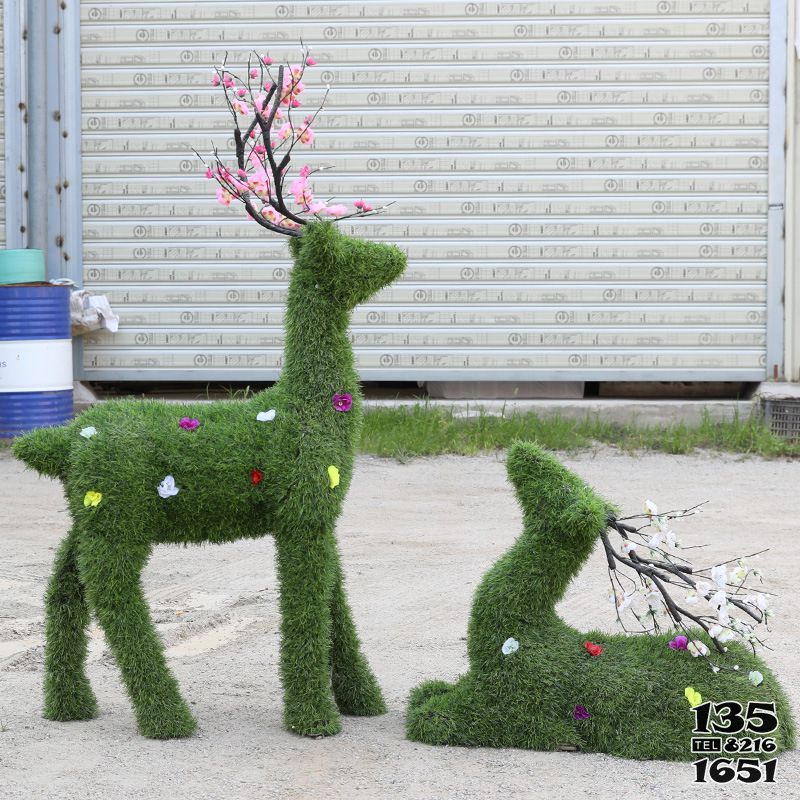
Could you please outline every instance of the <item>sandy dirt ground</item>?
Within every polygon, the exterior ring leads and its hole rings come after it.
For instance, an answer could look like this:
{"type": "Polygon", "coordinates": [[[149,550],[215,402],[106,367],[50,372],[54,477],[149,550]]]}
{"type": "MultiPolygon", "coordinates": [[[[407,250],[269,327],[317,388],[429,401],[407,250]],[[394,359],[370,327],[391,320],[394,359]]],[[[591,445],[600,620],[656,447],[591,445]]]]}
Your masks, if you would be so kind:
{"type": "MultiPolygon", "coordinates": [[[[800,758],[796,751],[779,758],[776,786],[703,788],[693,785],[690,765],[625,761],[599,755],[430,747],[404,740],[404,706],[409,690],[425,678],[455,679],[466,667],[465,633],[472,592],[483,574],[519,533],[520,518],[500,457],[449,457],[400,463],[361,457],[339,531],[352,605],[368,656],[384,688],[390,709],[385,716],[369,719],[345,718],[342,733],[326,741],[298,738],[281,729],[281,693],[277,669],[279,619],[271,539],[189,549],[158,547],[144,575],[145,590],[172,666],[199,721],[199,732],[190,740],[157,742],[139,736],[113,661],[98,628],[92,628],[89,673],[102,710],[96,720],[67,724],[45,721],[41,715],[43,640],[42,598],[55,548],[69,525],[59,484],[22,470],[7,449],[0,449],[0,799],[123,800],[217,800],[351,798],[414,800],[509,798],[569,798],[800,797],[800,758]]],[[[800,657],[797,646],[800,572],[800,463],[709,456],[625,455],[605,449],[565,459],[566,463],[624,509],[637,513],[646,497],[667,508],[709,499],[707,513],[680,524],[685,542],[710,543],[702,560],[770,547],[759,563],[780,599],[771,642],[776,651],[765,654],[800,711],[800,657]]],[[[597,549],[559,608],[575,626],[615,629],[603,559],[597,549]]]]}

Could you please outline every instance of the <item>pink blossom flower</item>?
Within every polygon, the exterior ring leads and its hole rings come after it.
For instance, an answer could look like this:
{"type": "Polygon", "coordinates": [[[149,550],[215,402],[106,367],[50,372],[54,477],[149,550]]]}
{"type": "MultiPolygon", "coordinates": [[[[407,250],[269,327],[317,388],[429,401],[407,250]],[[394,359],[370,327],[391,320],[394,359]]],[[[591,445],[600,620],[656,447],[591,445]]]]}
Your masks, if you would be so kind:
{"type": "Polygon", "coordinates": [[[358,209],[362,209],[364,203],[363,199],[358,200],[354,201],[354,206],[358,209]]]}
{"type": "Polygon", "coordinates": [[[338,204],[329,206],[325,209],[326,213],[334,217],[339,217],[347,213],[347,207],[342,204],[338,204]]]}
{"type": "Polygon", "coordinates": [[[231,193],[222,187],[218,187],[216,192],[217,198],[219,203],[228,207],[231,203],[232,197],[231,193]]]}
{"type": "Polygon", "coordinates": [[[245,170],[241,168],[237,168],[237,173],[242,179],[247,179],[247,174],[245,170]]]}
{"type": "Polygon", "coordinates": [[[272,65],[273,61],[274,60],[267,55],[263,55],[261,58],[262,63],[266,66],[272,65]]]}
{"type": "Polygon", "coordinates": [[[258,77],[259,73],[258,69],[252,67],[249,74],[251,78],[255,78],[258,77]]]}
{"type": "Polygon", "coordinates": [[[246,94],[246,89],[240,87],[237,91],[237,95],[240,97],[244,97],[246,94]]]}
{"type": "Polygon", "coordinates": [[[298,99],[294,98],[293,98],[291,102],[291,106],[294,108],[300,107],[301,103],[298,99]]]}
{"type": "Polygon", "coordinates": [[[226,88],[232,88],[236,85],[233,79],[230,75],[225,74],[223,77],[223,83],[226,88]]]}
{"type": "Polygon", "coordinates": [[[332,402],[333,406],[336,411],[345,413],[351,410],[353,403],[352,395],[348,393],[336,393],[333,395],[332,402]]]}
{"type": "Polygon", "coordinates": [[[299,173],[300,177],[305,178],[309,177],[311,170],[310,166],[309,165],[305,165],[300,169],[299,173]]]}
{"type": "Polygon", "coordinates": [[[212,76],[212,86],[216,87],[220,85],[220,78],[218,74],[219,73],[214,72],[212,76]]]}
{"type": "Polygon", "coordinates": [[[212,179],[213,177],[213,171],[211,167],[209,165],[206,170],[205,175],[207,179],[212,179]]]}
{"type": "Polygon", "coordinates": [[[313,130],[309,127],[303,128],[298,137],[300,142],[304,144],[309,144],[313,143],[314,138],[314,134],[313,130]]]}
{"type": "Polygon", "coordinates": [[[325,209],[327,204],[323,201],[314,201],[309,203],[307,209],[309,213],[316,214],[325,209]]]}
{"type": "Polygon", "coordinates": [[[185,430],[192,431],[196,430],[200,426],[200,422],[198,419],[186,417],[182,417],[179,423],[180,427],[185,430]]]}
{"type": "Polygon", "coordinates": [[[281,140],[285,140],[291,136],[292,132],[291,125],[285,122],[277,132],[278,136],[281,140]]]}
{"type": "Polygon", "coordinates": [[[249,115],[249,108],[247,104],[243,101],[239,100],[235,100],[231,103],[234,110],[242,116],[246,116],[249,115]]]}
{"type": "Polygon", "coordinates": [[[318,63],[313,57],[309,56],[308,56],[306,60],[306,65],[309,66],[314,66],[318,63]]]}

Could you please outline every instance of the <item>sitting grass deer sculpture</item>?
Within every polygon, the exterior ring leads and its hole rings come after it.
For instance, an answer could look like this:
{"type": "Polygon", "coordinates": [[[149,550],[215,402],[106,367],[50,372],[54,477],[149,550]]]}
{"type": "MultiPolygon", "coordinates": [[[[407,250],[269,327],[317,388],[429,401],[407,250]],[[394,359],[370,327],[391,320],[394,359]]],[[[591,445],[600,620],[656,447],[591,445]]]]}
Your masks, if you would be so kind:
{"type": "MultiPolygon", "coordinates": [[[[64,427],[35,430],[15,442],[14,454],[37,472],[62,480],[73,523],[59,550],[46,597],[45,717],[58,721],[94,718],[98,707],[85,672],[90,612],[101,624],[134,706],[140,733],[155,738],[188,737],[197,725],[167,665],[142,592],[140,575],[155,544],[219,543],[271,535],[275,537],[282,614],[280,668],[284,691],[284,725],[293,732],[314,736],[335,734],[340,728],[339,714],[375,715],[386,711],[380,689],[361,650],[347,601],[334,530],[349,485],[362,419],[362,400],[347,329],[352,309],[398,278],[405,266],[405,255],[395,247],[344,236],[332,222],[319,219],[327,204],[314,201],[307,183],[307,168],[292,188],[301,212],[289,210],[282,189],[292,147],[308,133],[309,121],[291,131],[290,145],[280,159],[270,130],[283,111],[298,104],[303,69],[315,62],[307,54],[290,77],[281,65],[276,81],[264,76],[268,59],[248,71],[266,92],[245,105],[236,78],[226,70],[218,72],[234,116],[237,170],[227,169],[218,158],[208,176],[217,178],[219,201],[241,200],[251,218],[269,230],[288,235],[294,264],[289,283],[284,362],[280,379],[273,387],[244,400],[182,406],[153,401],[124,400],[99,404],[64,427]],[[240,131],[239,119],[246,111],[254,116],[248,128],[240,131]]],[[[342,217],[342,206],[327,208],[331,216],[342,217]]],[[[358,215],[372,208],[357,200],[358,215]]]]}
{"type": "MultiPolygon", "coordinates": [[[[637,759],[692,760],[690,744],[695,717],[685,691],[690,686],[708,701],[762,702],[776,705],[779,727],[773,734],[777,752],[794,746],[795,731],[789,703],[778,681],[760,658],[741,644],[730,642],[725,659],[738,667],[715,673],[704,660],[669,648],[670,634],[636,636],[578,631],[559,618],[555,607],[599,540],[613,519],[614,509],[550,455],[532,443],[516,443],[509,452],[507,470],[523,512],[523,532],[511,549],[487,572],[475,594],[468,631],[469,671],[453,684],[438,680],[424,683],[412,692],[406,720],[409,739],[431,744],[528,748],[539,750],[575,749],[637,759]],[[764,681],[754,686],[748,679],[748,672],[758,670],[764,681]]],[[[691,636],[711,642],[699,628],[691,636]]],[[[738,737],[756,734],[736,732],[738,737]]]]}

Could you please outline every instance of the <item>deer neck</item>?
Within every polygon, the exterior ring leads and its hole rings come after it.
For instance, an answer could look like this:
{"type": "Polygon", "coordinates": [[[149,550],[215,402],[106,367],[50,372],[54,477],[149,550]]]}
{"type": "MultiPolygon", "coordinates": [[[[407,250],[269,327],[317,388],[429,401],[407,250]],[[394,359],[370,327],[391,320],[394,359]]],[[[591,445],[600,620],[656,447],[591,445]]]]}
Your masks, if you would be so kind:
{"type": "Polygon", "coordinates": [[[350,393],[355,399],[360,397],[358,377],[355,370],[351,343],[348,336],[349,312],[334,308],[332,303],[321,295],[305,278],[290,283],[285,330],[284,365],[280,380],[287,399],[298,406],[311,410],[321,405],[329,406],[333,393],[350,393]]]}

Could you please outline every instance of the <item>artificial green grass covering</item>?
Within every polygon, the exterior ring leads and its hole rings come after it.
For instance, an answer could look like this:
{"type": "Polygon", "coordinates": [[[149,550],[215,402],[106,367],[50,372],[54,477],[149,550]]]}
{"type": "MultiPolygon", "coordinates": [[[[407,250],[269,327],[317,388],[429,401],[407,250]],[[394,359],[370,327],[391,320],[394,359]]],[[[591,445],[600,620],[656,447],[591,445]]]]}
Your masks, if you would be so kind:
{"type": "Polygon", "coordinates": [[[329,735],[340,729],[339,713],[370,715],[386,711],[380,689],[362,653],[345,594],[334,530],[351,479],[354,454],[362,425],[362,400],[347,331],[351,309],[400,276],[406,260],[398,248],[346,238],[331,223],[313,223],[289,243],[295,261],[289,288],[284,369],[278,384],[245,400],[181,406],[154,401],[123,400],[96,405],[64,427],[37,430],[17,440],[13,452],[33,469],[63,480],[73,528],[60,547],[47,594],[45,716],[55,720],[88,719],[97,713],[96,701],[85,673],[87,624],[92,613],[103,628],[135,709],[140,732],[155,739],[188,736],[196,724],[168,667],[141,590],[140,575],[155,543],[220,543],[242,538],[275,535],[282,621],[280,668],[284,691],[284,723],[289,730],[306,735],[329,735]]]}
{"type": "MultiPolygon", "coordinates": [[[[452,685],[442,681],[425,682],[411,693],[406,721],[408,738],[429,744],[472,745],[550,750],[567,747],[637,759],[692,760],[690,745],[694,716],[685,693],[687,686],[701,693],[703,701],[775,701],[780,726],[774,735],[780,750],[793,747],[795,732],[789,704],[779,684],[762,660],[740,645],[730,643],[726,662],[739,665],[739,671],[713,673],[705,659],[668,648],[669,635],[633,636],[578,631],[560,620],[554,607],[588,557],[614,509],[540,447],[529,443],[516,443],[508,455],[507,470],[523,512],[523,532],[511,549],[487,572],[475,594],[468,630],[469,671],[452,685]],[[763,684],[754,687],[747,677],[752,669],[764,674],[763,684]],[[602,647],[603,653],[593,657],[584,645],[587,640],[602,647]],[[519,648],[504,654],[504,642],[515,639],[519,648]]],[[[698,628],[693,638],[709,641],[698,628]]]]}
{"type": "Polygon", "coordinates": [[[645,421],[623,425],[607,422],[597,415],[574,421],[556,416],[541,417],[532,412],[512,412],[496,415],[479,412],[464,416],[450,408],[421,404],[389,408],[371,408],[366,411],[360,449],[362,453],[395,458],[449,454],[469,455],[507,448],[516,440],[536,441],[548,449],[571,451],[602,443],[617,446],[627,451],[651,450],[681,454],[700,449],[775,457],[800,457],[800,442],[790,442],[775,436],[758,416],[715,422],[706,415],[699,425],[680,423],[656,426],[647,425],[645,421]]]}

